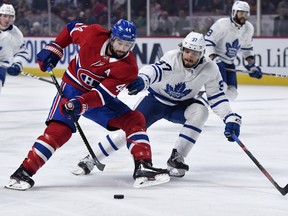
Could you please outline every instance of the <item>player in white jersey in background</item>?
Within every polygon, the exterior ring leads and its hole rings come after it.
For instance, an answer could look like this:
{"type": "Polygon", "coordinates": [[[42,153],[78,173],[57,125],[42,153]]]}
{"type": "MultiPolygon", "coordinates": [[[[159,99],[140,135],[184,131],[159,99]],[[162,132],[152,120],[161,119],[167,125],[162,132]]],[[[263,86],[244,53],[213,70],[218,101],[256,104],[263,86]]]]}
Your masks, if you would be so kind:
{"type": "MultiPolygon", "coordinates": [[[[184,159],[188,154],[196,142],[208,117],[208,106],[225,122],[225,135],[229,141],[234,141],[231,137],[232,132],[239,136],[240,131],[241,117],[237,114],[232,112],[229,102],[223,91],[223,81],[217,65],[209,58],[204,56],[205,48],[204,35],[194,32],[188,34],[180,45],[180,49],[172,50],[164,54],[160,61],[154,64],[142,67],[136,80],[128,86],[129,94],[136,94],[141,91],[148,89],[149,94],[143,98],[135,109],[142,112],[146,120],[146,126],[149,127],[158,120],[165,119],[171,122],[183,125],[177,141],[167,162],[168,169],[171,176],[180,177],[184,176],[185,172],[189,170],[189,166],[184,163],[184,159]],[[207,96],[208,101],[201,97],[198,93],[204,86],[207,96]]],[[[122,131],[117,134],[112,135],[107,135],[105,139],[99,143],[95,151],[96,156],[101,160],[116,151],[126,143],[125,135],[122,131]]],[[[78,168],[72,172],[77,175],[90,173],[94,166],[90,156],[87,156],[78,163],[78,168]]]]}
{"type": "Polygon", "coordinates": [[[15,76],[19,75],[28,56],[25,46],[23,35],[21,31],[13,24],[15,20],[15,12],[14,7],[10,4],[3,4],[0,8],[0,93],[2,87],[4,84],[6,76],[6,70],[9,75],[15,76]]]}
{"type": "Polygon", "coordinates": [[[254,32],[254,28],[252,24],[247,20],[250,14],[250,8],[248,3],[244,1],[237,1],[232,5],[232,10],[231,17],[223,18],[218,19],[211,27],[205,36],[206,46],[206,55],[216,62],[218,66],[224,81],[224,90],[229,100],[235,100],[238,94],[237,89],[237,78],[236,73],[225,69],[235,69],[234,61],[236,58],[238,53],[241,53],[244,58],[247,62],[245,66],[249,73],[250,77],[261,79],[262,77],[262,73],[260,67],[255,64],[252,39],[254,32]]]}

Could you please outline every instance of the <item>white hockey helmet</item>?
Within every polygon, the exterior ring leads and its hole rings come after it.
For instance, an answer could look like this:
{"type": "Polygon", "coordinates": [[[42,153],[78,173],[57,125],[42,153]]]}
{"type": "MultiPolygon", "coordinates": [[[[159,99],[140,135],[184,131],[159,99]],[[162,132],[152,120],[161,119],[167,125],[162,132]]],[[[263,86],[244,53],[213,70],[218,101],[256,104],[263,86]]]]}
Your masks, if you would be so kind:
{"type": "Polygon", "coordinates": [[[244,1],[235,1],[232,7],[232,11],[231,15],[233,20],[235,16],[237,12],[238,11],[242,11],[247,12],[247,15],[249,18],[250,14],[250,7],[248,3],[244,1]]]}
{"type": "Polygon", "coordinates": [[[2,14],[14,16],[14,21],[15,19],[15,11],[14,7],[10,4],[2,4],[2,6],[0,8],[0,14],[2,14]]]}
{"type": "Polygon", "coordinates": [[[201,53],[200,58],[204,55],[206,46],[205,44],[205,40],[203,34],[195,32],[190,32],[183,40],[181,44],[180,43],[180,48],[182,51],[184,47],[185,48],[192,50],[197,51],[201,53]]]}

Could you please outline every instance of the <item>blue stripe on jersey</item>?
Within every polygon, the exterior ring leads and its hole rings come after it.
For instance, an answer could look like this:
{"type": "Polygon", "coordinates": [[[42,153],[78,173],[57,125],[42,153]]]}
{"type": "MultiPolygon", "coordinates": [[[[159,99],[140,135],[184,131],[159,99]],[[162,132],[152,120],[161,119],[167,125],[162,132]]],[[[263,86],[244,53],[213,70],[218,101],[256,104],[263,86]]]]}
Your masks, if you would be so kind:
{"type": "Polygon", "coordinates": [[[182,101],[175,101],[165,97],[164,96],[159,94],[153,90],[153,89],[149,87],[148,90],[150,93],[156,97],[160,98],[161,100],[169,102],[174,104],[175,105],[176,105],[180,102],[182,101]]]}
{"type": "Polygon", "coordinates": [[[221,100],[217,102],[210,106],[212,108],[214,108],[220,104],[224,102],[229,102],[229,100],[228,99],[224,99],[222,100],[221,100]]]}
{"type": "Polygon", "coordinates": [[[199,133],[203,132],[202,131],[202,130],[198,128],[191,125],[185,124],[184,123],[184,127],[191,129],[199,133]]]}
{"type": "Polygon", "coordinates": [[[157,82],[161,81],[162,77],[162,71],[161,67],[157,66],[159,65],[153,64],[152,63],[152,67],[153,67],[156,74],[155,78],[152,82],[153,84],[156,80],[157,82]],[[158,78],[159,75],[159,80],[158,78]]]}
{"type": "Polygon", "coordinates": [[[206,46],[216,46],[216,45],[213,41],[206,39],[205,40],[207,43],[208,41],[208,45],[206,42],[206,46]],[[209,43],[210,43],[210,44],[209,45],[209,43]]]}
{"type": "Polygon", "coordinates": [[[68,31],[70,32],[74,29],[75,25],[79,22],[70,22],[72,23],[68,23],[67,26],[68,31]]]}
{"type": "Polygon", "coordinates": [[[107,157],[109,156],[109,155],[105,150],[101,142],[99,142],[98,145],[103,154],[107,157]]]}
{"type": "Polygon", "coordinates": [[[223,91],[222,93],[220,93],[218,94],[207,98],[208,100],[209,101],[217,98],[221,96],[225,95],[223,91]]]}
{"type": "Polygon", "coordinates": [[[52,152],[47,148],[45,146],[38,142],[35,142],[34,144],[34,148],[35,148],[43,154],[47,159],[47,160],[52,156],[52,152]]]}
{"type": "Polygon", "coordinates": [[[180,134],[179,137],[183,137],[181,138],[185,139],[194,144],[196,143],[196,141],[190,137],[182,134],[180,134]]]}
{"type": "Polygon", "coordinates": [[[241,48],[241,50],[253,50],[253,47],[249,47],[251,48],[241,48]]]}
{"type": "Polygon", "coordinates": [[[108,141],[113,148],[113,149],[117,151],[118,149],[116,145],[114,144],[109,135],[106,136],[106,137],[108,141]]]}
{"type": "Polygon", "coordinates": [[[27,57],[28,56],[24,56],[22,55],[18,54],[14,56],[21,57],[26,60],[28,60],[27,57]]]}

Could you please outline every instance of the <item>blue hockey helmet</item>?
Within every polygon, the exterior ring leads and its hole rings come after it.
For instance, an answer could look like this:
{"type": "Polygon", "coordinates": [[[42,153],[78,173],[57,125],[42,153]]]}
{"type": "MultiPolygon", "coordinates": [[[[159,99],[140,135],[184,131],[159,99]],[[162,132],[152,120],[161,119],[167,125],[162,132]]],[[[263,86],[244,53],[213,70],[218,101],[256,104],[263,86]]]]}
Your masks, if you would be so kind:
{"type": "Polygon", "coordinates": [[[110,36],[114,37],[118,38],[118,39],[131,42],[135,42],[136,38],[136,28],[133,22],[122,19],[120,19],[112,28],[112,35],[110,36]]]}

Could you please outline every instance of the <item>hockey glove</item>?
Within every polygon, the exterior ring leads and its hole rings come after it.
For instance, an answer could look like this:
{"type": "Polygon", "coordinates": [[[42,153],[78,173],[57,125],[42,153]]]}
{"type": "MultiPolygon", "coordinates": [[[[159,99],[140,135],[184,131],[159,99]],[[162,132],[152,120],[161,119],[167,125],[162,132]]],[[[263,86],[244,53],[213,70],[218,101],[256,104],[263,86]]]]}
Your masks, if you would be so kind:
{"type": "Polygon", "coordinates": [[[63,57],[63,49],[57,44],[53,42],[51,43],[46,45],[37,55],[37,61],[41,70],[45,72],[45,70],[46,72],[48,67],[54,68],[62,57],[63,57]]]}
{"type": "Polygon", "coordinates": [[[140,75],[135,79],[137,80],[135,80],[127,86],[128,92],[129,90],[128,94],[131,95],[135,95],[144,90],[147,90],[149,86],[149,78],[145,75],[140,75]]]}
{"type": "Polygon", "coordinates": [[[249,76],[253,78],[261,79],[262,77],[262,73],[261,68],[253,63],[254,64],[246,65],[245,64],[245,68],[249,71],[249,76]]]}
{"type": "Polygon", "coordinates": [[[21,70],[21,68],[19,64],[15,63],[13,63],[11,67],[7,68],[7,73],[12,76],[16,76],[20,74],[21,70]]]}
{"type": "Polygon", "coordinates": [[[232,138],[232,134],[234,134],[238,137],[240,134],[240,132],[241,118],[243,118],[239,115],[235,113],[230,113],[232,114],[228,114],[224,119],[224,123],[226,124],[224,134],[228,139],[228,141],[232,142],[235,140],[232,138]]]}
{"type": "Polygon", "coordinates": [[[63,98],[60,103],[60,110],[61,114],[65,116],[65,117],[70,119],[71,117],[71,113],[73,113],[75,115],[81,115],[85,113],[86,110],[87,112],[88,107],[87,103],[85,101],[82,97],[78,97],[77,99],[73,99],[69,100],[67,98],[63,98]]]}

